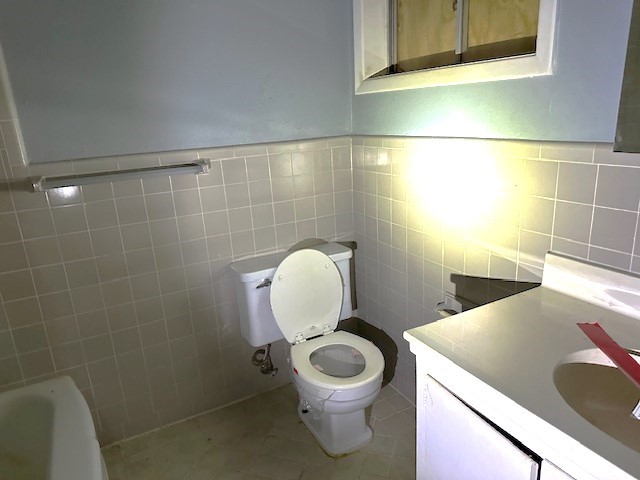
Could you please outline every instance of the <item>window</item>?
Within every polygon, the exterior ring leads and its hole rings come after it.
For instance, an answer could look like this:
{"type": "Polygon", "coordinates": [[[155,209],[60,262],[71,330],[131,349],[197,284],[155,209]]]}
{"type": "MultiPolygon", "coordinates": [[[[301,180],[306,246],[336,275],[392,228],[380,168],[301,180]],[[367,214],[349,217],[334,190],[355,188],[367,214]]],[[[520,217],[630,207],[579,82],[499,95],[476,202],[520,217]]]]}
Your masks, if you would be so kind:
{"type": "Polygon", "coordinates": [[[481,82],[552,74],[552,59],[556,4],[555,0],[354,0],[354,14],[356,93],[365,93],[443,85],[481,82]]]}

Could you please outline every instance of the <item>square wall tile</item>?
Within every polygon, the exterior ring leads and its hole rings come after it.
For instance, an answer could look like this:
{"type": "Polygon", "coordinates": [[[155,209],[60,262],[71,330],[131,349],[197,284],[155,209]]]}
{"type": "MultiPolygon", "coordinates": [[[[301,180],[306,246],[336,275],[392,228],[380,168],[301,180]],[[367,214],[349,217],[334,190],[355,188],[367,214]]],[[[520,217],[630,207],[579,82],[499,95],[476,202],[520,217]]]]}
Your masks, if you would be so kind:
{"type": "Polygon", "coordinates": [[[525,173],[526,177],[526,192],[532,195],[551,198],[555,198],[558,173],[558,163],[554,162],[531,160],[527,160],[525,173]]]}
{"type": "MultiPolygon", "coordinates": [[[[28,239],[40,237],[50,236],[55,234],[54,225],[50,209],[42,209],[40,210],[33,210],[18,212],[17,217],[23,239],[28,239]]],[[[13,222],[13,214],[0,215],[0,223],[2,223],[2,241],[10,241],[20,239],[19,234],[15,229],[13,222]]],[[[71,209],[77,207],[67,207],[71,209]]]]}
{"type": "Polygon", "coordinates": [[[225,185],[225,189],[227,205],[229,209],[245,207],[250,205],[250,199],[248,185],[247,183],[238,183],[240,184],[225,185]]]}
{"type": "Polygon", "coordinates": [[[138,327],[122,330],[113,333],[112,337],[115,352],[117,355],[141,349],[140,333],[138,327]]]}
{"type": "Polygon", "coordinates": [[[229,219],[229,211],[223,211],[219,212],[213,212],[204,214],[204,220],[206,236],[209,237],[228,233],[230,232],[229,219]]]}
{"type": "Polygon", "coordinates": [[[91,259],[83,260],[65,263],[65,268],[70,288],[74,288],[97,284],[99,280],[97,268],[95,260],[91,259]]]}
{"type": "Polygon", "coordinates": [[[91,241],[95,255],[98,256],[104,256],[119,253],[123,251],[123,246],[119,227],[111,227],[91,231],[91,241]]]}
{"type": "Polygon", "coordinates": [[[22,376],[19,362],[17,357],[13,356],[1,359],[0,360],[0,385],[2,386],[10,384],[22,380],[22,376]]]}
{"type": "Polygon", "coordinates": [[[186,241],[190,241],[205,237],[205,231],[202,215],[190,215],[192,216],[178,217],[177,222],[178,230],[181,242],[186,241]]]}
{"type": "Polygon", "coordinates": [[[227,185],[237,183],[242,183],[247,181],[247,170],[244,158],[233,158],[235,159],[222,160],[221,163],[223,178],[225,184],[227,185]]]}
{"type": "Polygon", "coordinates": [[[198,189],[191,189],[189,190],[185,190],[174,192],[174,202],[177,216],[191,215],[201,213],[202,211],[198,189]]]}
{"type": "Polygon", "coordinates": [[[67,278],[65,270],[62,264],[57,264],[43,267],[35,268],[32,271],[33,278],[36,290],[38,294],[45,294],[68,289],[67,278]]]}
{"type": "Polygon", "coordinates": [[[72,289],[71,294],[73,305],[76,313],[82,313],[99,309],[104,307],[101,289],[98,285],[91,285],[89,286],[85,286],[72,289]]]}
{"type": "Polygon", "coordinates": [[[90,229],[97,229],[109,227],[117,225],[118,221],[115,204],[113,200],[106,200],[104,201],[92,202],[85,205],[86,218],[90,229]]]}
{"type": "Polygon", "coordinates": [[[84,339],[82,342],[87,362],[91,362],[102,359],[114,356],[113,344],[110,335],[106,334],[84,339]]]}
{"type": "Polygon", "coordinates": [[[264,155],[256,156],[250,158],[246,158],[247,173],[247,177],[249,181],[267,180],[270,176],[268,157],[264,155]]]}
{"type": "MultiPolygon", "coordinates": [[[[122,276],[126,275],[127,269],[129,274],[133,276],[144,273],[155,271],[156,267],[154,255],[152,249],[144,249],[133,251],[126,253],[126,265],[122,276]]],[[[109,279],[119,278],[116,275],[109,279]]]]}
{"type": "Polygon", "coordinates": [[[4,358],[11,357],[16,355],[16,351],[14,342],[10,331],[0,332],[0,358],[4,358]]]}
{"type": "Polygon", "coordinates": [[[176,221],[173,219],[169,219],[149,222],[149,226],[151,234],[152,242],[155,247],[170,244],[174,244],[179,242],[178,229],[176,221]]]}
{"type": "Polygon", "coordinates": [[[598,177],[596,189],[595,205],[634,211],[638,211],[640,196],[640,191],[637,187],[640,183],[640,168],[634,168],[616,167],[606,166],[600,166],[598,172],[598,177]]]}
{"type": "Polygon", "coordinates": [[[557,199],[564,200],[587,204],[592,204],[595,196],[595,187],[597,171],[597,166],[588,164],[564,163],[559,163],[557,199]]]}
{"type": "Polygon", "coordinates": [[[48,347],[48,342],[46,333],[43,323],[12,330],[13,339],[15,343],[16,351],[20,354],[43,349],[48,347]]]}
{"type": "Polygon", "coordinates": [[[196,263],[205,262],[208,260],[207,247],[207,242],[205,238],[201,238],[191,241],[181,242],[181,248],[184,265],[188,265],[196,263]]]}
{"type": "Polygon", "coordinates": [[[68,291],[63,291],[39,296],[38,300],[42,310],[42,315],[45,321],[47,321],[62,317],[68,316],[74,314],[74,310],[70,294],[68,291]]]}
{"type": "MultiPolygon", "coordinates": [[[[23,242],[30,267],[35,267],[58,263],[62,260],[57,238],[53,236],[23,242]]],[[[14,252],[12,257],[18,254],[18,252],[14,252]]],[[[0,250],[0,257],[2,254],[0,250]]]]}
{"type": "Polygon", "coordinates": [[[108,326],[112,333],[120,330],[132,328],[138,324],[138,322],[135,308],[135,304],[133,302],[112,306],[106,307],[106,315],[108,322],[108,326]]]}
{"type": "Polygon", "coordinates": [[[152,247],[152,243],[150,229],[148,223],[136,223],[138,224],[125,225],[121,226],[121,231],[123,243],[125,251],[135,250],[152,247]]]}
{"type": "Polygon", "coordinates": [[[175,212],[172,194],[167,192],[168,193],[160,193],[145,196],[146,207],[149,220],[157,220],[175,217],[175,212]]]}
{"type": "Polygon", "coordinates": [[[83,259],[93,257],[93,248],[91,243],[91,239],[88,232],[82,232],[71,234],[57,236],[63,261],[70,261],[83,259]]]}
{"type": "Polygon", "coordinates": [[[636,227],[638,213],[595,207],[594,212],[590,241],[592,245],[631,254],[633,246],[633,239],[636,227]]]}
{"type": "Polygon", "coordinates": [[[224,210],[227,209],[225,192],[223,186],[215,186],[213,187],[202,188],[199,190],[200,194],[202,208],[204,212],[208,212],[224,210]]]}
{"type": "Polygon", "coordinates": [[[227,234],[228,235],[220,235],[207,238],[207,249],[209,257],[213,260],[230,258],[232,255],[231,240],[231,236],[227,234]]]}
{"type": "Polygon", "coordinates": [[[592,246],[589,251],[589,260],[603,265],[607,265],[618,269],[629,270],[631,266],[632,256],[629,254],[613,251],[592,246]]]}
{"type": "Polygon", "coordinates": [[[18,356],[24,378],[27,379],[48,374],[54,372],[54,366],[50,349],[48,348],[42,350],[26,353],[18,356]]]}
{"type": "Polygon", "coordinates": [[[29,266],[25,252],[24,244],[20,242],[13,243],[8,243],[0,244],[0,272],[6,272],[25,269],[29,266]]]}
{"type": "Polygon", "coordinates": [[[87,230],[88,229],[87,222],[85,215],[85,211],[82,205],[73,205],[75,206],[58,207],[51,210],[52,215],[57,234],[64,234],[87,230]]]}
{"type": "Polygon", "coordinates": [[[107,320],[106,312],[101,309],[77,315],[76,319],[78,331],[81,338],[87,338],[104,334],[109,332],[109,326],[107,320]]]}
{"type": "Polygon", "coordinates": [[[53,361],[56,369],[61,370],[74,367],[85,364],[84,352],[80,340],[66,344],[57,346],[52,348],[53,361]]]}
{"type": "Polygon", "coordinates": [[[291,154],[281,154],[269,155],[268,159],[269,163],[269,166],[272,178],[288,177],[292,175],[292,169],[291,154]]]}
{"type": "Polygon", "coordinates": [[[157,272],[153,272],[148,274],[138,275],[130,278],[131,288],[134,301],[157,296],[160,294],[157,272]]]}
{"type": "Polygon", "coordinates": [[[127,265],[125,262],[125,255],[120,253],[110,255],[106,255],[96,258],[96,263],[99,280],[102,282],[106,282],[127,276],[127,265]]]}
{"type": "Polygon", "coordinates": [[[115,202],[119,225],[143,222],[147,221],[146,205],[145,204],[144,197],[140,196],[133,196],[135,197],[118,198],[115,202]]]}
{"type": "Polygon", "coordinates": [[[293,180],[290,176],[285,178],[272,178],[272,191],[273,201],[277,202],[293,200],[294,198],[293,180]]]}
{"type": "Polygon", "coordinates": [[[53,347],[54,346],[68,343],[80,339],[80,334],[77,327],[76,319],[72,316],[67,316],[47,321],[45,324],[45,328],[47,333],[49,345],[53,347]]]}
{"type": "Polygon", "coordinates": [[[35,295],[35,290],[30,270],[22,270],[8,273],[0,274],[0,293],[4,301],[8,301],[15,300],[35,295]]]}
{"type": "Polygon", "coordinates": [[[128,180],[114,182],[112,184],[114,197],[118,198],[135,196],[142,195],[143,191],[142,182],[140,179],[132,179],[128,180]]]}
{"type": "Polygon", "coordinates": [[[10,328],[17,328],[42,322],[43,318],[41,312],[39,303],[37,297],[33,297],[15,301],[4,302],[7,323],[10,328]]]}
{"type": "Polygon", "coordinates": [[[127,278],[120,279],[105,283],[100,285],[105,306],[109,307],[122,304],[129,303],[133,301],[131,290],[130,280],[127,278]]]}
{"type": "Polygon", "coordinates": [[[591,227],[591,223],[593,211],[593,206],[559,201],[556,204],[556,211],[553,232],[554,237],[560,237],[578,242],[588,243],[591,227]]]}
{"type": "Polygon", "coordinates": [[[20,228],[18,224],[18,220],[15,213],[11,212],[11,213],[0,214],[0,243],[20,241],[21,237],[20,228]]]}

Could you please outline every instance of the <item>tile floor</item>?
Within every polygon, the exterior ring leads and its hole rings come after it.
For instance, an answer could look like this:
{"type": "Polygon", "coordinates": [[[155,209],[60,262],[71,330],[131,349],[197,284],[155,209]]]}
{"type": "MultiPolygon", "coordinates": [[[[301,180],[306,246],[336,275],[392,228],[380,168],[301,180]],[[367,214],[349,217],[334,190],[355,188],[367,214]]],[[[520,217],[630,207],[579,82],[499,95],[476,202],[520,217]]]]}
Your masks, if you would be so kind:
{"type": "Polygon", "coordinates": [[[105,448],[103,453],[111,480],[324,480],[368,480],[385,479],[402,480],[415,479],[415,408],[389,385],[383,388],[377,400],[371,408],[370,423],[374,430],[374,439],[365,449],[337,459],[326,456],[298,418],[296,413],[297,395],[293,385],[285,386],[227,407],[105,448]]]}

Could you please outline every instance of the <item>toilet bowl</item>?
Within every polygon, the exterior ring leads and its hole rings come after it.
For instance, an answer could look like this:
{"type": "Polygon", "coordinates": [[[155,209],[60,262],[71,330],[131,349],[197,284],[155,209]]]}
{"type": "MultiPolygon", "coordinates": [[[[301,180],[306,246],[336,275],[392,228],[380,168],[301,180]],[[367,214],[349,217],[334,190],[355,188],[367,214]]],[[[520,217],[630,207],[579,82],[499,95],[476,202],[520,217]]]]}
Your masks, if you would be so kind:
{"type": "Polygon", "coordinates": [[[302,421],[327,453],[334,456],[348,453],[359,449],[371,440],[372,432],[366,423],[364,409],[373,403],[381,388],[384,360],[380,350],[370,341],[344,331],[335,331],[343,305],[344,285],[340,272],[330,257],[315,249],[297,250],[285,258],[275,270],[270,291],[270,305],[276,323],[291,346],[290,359],[293,380],[299,393],[298,413],[302,421]]]}

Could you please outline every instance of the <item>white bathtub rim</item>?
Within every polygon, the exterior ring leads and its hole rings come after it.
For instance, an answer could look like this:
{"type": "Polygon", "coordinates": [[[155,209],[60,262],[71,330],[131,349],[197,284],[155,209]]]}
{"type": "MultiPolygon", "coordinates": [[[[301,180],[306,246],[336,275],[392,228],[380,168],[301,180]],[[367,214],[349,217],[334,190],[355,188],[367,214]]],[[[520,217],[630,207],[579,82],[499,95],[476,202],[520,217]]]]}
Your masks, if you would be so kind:
{"type": "Polygon", "coordinates": [[[53,408],[53,420],[51,449],[48,480],[67,480],[71,479],[96,480],[102,480],[101,455],[91,414],[84,398],[71,378],[67,376],[61,376],[56,378],[7,391],[0,394],[0,404],[7,402],[12,402],[24,396],[35,396],[44,398],[52,402],[53,408]]]}

